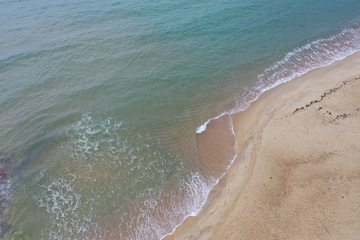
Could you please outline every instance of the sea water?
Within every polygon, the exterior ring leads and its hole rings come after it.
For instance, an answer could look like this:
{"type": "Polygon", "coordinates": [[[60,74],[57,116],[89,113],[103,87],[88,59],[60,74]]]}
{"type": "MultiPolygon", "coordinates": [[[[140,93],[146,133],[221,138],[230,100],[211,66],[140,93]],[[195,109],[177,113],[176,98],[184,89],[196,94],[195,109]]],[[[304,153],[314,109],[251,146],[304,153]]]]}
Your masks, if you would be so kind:
{"type": "Polygon", "coordinates": [[[306,1],[223,0],[217,1],[128,1],[68,1],[64,0],[44,1],[0,0],[0,158],[1,234],[4,239],[159,239],[172,232],[187,216],[199,214],[206,201],[208,194],[224,174],[236,157],[234,136],[230,114],[244,110],[265,91],[314,69],[325,66],[360,50],[360,0],[306,1]]]}

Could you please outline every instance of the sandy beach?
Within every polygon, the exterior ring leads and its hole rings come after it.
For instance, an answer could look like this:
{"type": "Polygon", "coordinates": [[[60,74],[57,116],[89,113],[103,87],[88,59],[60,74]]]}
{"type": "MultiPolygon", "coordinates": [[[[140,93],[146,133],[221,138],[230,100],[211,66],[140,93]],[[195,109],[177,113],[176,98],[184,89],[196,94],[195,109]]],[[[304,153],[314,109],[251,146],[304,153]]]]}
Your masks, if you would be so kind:
{"type": "Polygon", "coordinates": [[[235,126],[238,157],[209,198],[208,203],[201,213],[195,217],[190,217],[171,235],[164,239],[359,239],[360,233],[360,55],[359,52],[323,68],[317,69],[266,92],[245,111],[232,116],[235,126]]]}

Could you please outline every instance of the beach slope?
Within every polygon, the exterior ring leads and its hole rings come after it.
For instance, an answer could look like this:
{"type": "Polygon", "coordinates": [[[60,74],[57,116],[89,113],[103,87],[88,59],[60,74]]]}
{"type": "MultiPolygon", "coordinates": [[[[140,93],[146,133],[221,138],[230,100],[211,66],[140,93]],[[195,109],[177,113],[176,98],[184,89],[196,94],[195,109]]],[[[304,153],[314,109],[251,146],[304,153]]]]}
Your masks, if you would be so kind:
{"type": "Polygon", "coordinates": [[[207,205],[199,216],[189,218],[171,235],[164,239],[359,239],[360,233],[360,54],[356,53],[348,57],[323,68],[314,70],[300,77],[266,92],[244,112],[233,115],[237,140],[238,157],[218,188],[210,197],[207,205]]]}

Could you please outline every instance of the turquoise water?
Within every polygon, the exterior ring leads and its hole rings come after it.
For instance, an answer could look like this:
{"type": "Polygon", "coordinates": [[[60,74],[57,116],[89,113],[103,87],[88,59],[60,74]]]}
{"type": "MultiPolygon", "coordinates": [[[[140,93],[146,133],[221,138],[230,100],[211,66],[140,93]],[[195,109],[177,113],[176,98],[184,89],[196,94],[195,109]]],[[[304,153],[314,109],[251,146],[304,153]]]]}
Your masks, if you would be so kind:
{"type": "Polygon", "coordinates": [[[324,66],[360,50],[360,1],[263,1],[188,1],[176,2],[164,0],[152,1],[23,1],[5,0],[0,2],[0,132],[1,211],[2,233],[4,239],[160,239],[170,232],[188,216],[198,214],[205,202],[209,192],[236,157],[234,150],[235,141],[229,114],[246,109],[262,92],[313,69],[324,66]],[[215,138],[211,141],[212,147],[208,148],[207,127],[212,124],[215,138]]]}

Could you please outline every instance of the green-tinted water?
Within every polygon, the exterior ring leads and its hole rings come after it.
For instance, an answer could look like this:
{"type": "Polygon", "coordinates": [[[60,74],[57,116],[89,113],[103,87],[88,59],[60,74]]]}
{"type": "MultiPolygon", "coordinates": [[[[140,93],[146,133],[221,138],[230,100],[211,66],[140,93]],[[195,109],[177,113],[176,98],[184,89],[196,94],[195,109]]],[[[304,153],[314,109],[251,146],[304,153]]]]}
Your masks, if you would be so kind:
{"type": "Polygon", "coordinates": [[[0,0],[0,115],[1,171],[6,174],[1,184],[4,221],[2,233],[5,239],[117,239],[120,233],[121,239],[158,239],[170,232],[187,216],[198,213],[206,200],[207,195],[234,157],[233,147],[222,143],[229,138],[229,145],[234,144],[228,113],[243,110],[265,90],[315,68],[323,66],[342,58],[360,49],[358,24],[360,5],[359,0],[339,1],[191,1],[175,2],[167,1],[83,1],[73,2],[58,0],[51,2],[0,0]],[[213,121],[227,129],[217,133],[219,147],[204,152],[200,141],[209,119],[223,116],[213,121]]]}

